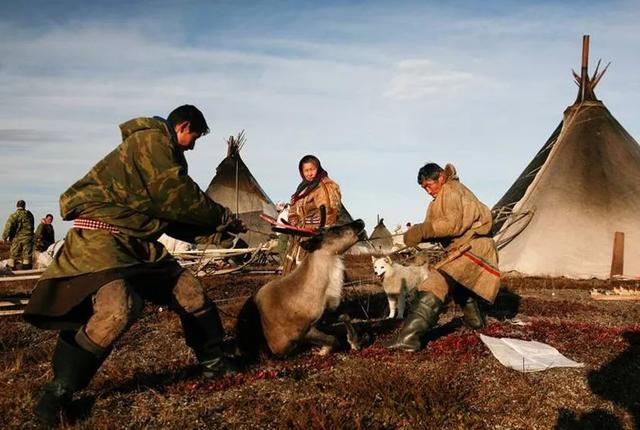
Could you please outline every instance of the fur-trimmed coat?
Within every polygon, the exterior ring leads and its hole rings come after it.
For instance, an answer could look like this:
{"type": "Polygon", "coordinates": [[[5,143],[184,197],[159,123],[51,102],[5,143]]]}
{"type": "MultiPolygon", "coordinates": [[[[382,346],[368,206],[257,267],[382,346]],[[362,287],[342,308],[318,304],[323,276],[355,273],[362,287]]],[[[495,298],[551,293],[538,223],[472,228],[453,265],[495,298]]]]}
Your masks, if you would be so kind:
{"type": "Polygon", "coordinates": [[[413,226],[403,235],[406,246],[415,246],[422,241],[438,242],[448,251],[452,251],[468,243],[472,248],[456,259],[444,265],[441,270],[470,290],[491,303],[495,300],[500,284],[500,273],[498,267],[498,255],[494,240],[490,236],[492,217],[489,208],[478,200],[476,196],[460,182],[453,164],[447,164],[444,170],[445,180],[441,190],[429,205],[424,222],[413,226]]]}
{"type": "Polygon", "coordinates": [[[305,226],[317,228],[320,224],[320,209],[323,205],[326,209],[326,226],[335,225],[340,214],[341,206],[341,193],[339,185],[334,181],[328,177],[324,177],[320,181],[319,185],[312,191],[308,195],[292,204],[289,209],[288,222],[293,225],[301,227],[305,226]]]}
{"type": "MultiPolygon", "coordinates": [[[[324,177],[320,181],[319,185],[305,197],[292,203],[289,209],[288,222],[294,226],[312,228],[316,229],[320,227],[321,221],[321,207],[324,206],[326,210],[326,215],[325,226],[330,226],[335,225],[340,214],[341,206],[341,192],[338,184],[328,177],[324,177]]],[[[285,257],[283,274],[287,274],[294,270],[298,261],[302,261],[305,257],[306,253],[300,246],[300,238],[292,237],[289,241],[288,247],[285,257]]]]}

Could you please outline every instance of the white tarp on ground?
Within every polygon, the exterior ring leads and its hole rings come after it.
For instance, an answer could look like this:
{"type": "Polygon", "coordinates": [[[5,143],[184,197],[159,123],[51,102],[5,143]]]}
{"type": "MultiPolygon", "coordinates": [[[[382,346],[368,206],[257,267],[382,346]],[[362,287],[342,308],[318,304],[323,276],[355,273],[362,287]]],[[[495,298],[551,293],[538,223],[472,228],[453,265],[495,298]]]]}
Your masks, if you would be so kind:
{"type": "Polygon", "coordinates": [[[480,334],[481,340],[490,350],[496,359],[505,366],[524,373],[544,370],[556,367],[582,367],[583,363],[578,363],[565,357],[556,349],[549,345],[535,341],[527,341],[509,338],[496,338],[480,334]]]}

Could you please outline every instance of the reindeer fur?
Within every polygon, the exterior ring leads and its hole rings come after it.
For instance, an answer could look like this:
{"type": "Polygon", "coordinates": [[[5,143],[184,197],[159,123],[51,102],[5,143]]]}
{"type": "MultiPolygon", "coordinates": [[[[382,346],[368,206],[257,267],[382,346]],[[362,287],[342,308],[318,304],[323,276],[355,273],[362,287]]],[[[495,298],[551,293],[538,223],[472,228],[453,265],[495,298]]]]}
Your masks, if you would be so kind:
{"type": "Polygon", "coordinates": [[[240,313],[236,330],[239,345],[244,354],[254,352],[261,346],[255,343],[263,340],[274,355],[286,355],[301,344],[307,343],[323,347],[320,353],[327,353],[337,346],[336,338],[320,331],[315,326],[326,309],[335,310],[340,303],[343,283],[344,266],[341,255],[358,241],[358,233],[365,227],[361,219],[346,225],[331,227],[323,230],[301,244],[309,253],[296,269],[288,275],[275,279],[261,287],[255,295],[247,301],[240,313]]]}

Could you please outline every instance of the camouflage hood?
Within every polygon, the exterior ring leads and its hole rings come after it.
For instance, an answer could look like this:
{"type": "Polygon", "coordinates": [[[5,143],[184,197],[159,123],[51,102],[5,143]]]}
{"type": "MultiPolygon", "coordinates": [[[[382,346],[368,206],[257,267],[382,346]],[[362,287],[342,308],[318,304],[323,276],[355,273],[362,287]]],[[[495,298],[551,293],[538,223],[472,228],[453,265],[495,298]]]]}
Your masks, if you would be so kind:
{"type": "Polygon", "coordinates": [[[130,137],[132,135],[137,132],[155,129],[159,130],[161,132],[170,136],[173,142],[177,142],[177,138],[173,129],[166,120],[155,115],[153,118],[147,117],[134,118],[119,125],[121,132],[123,141],[130,137]]]}

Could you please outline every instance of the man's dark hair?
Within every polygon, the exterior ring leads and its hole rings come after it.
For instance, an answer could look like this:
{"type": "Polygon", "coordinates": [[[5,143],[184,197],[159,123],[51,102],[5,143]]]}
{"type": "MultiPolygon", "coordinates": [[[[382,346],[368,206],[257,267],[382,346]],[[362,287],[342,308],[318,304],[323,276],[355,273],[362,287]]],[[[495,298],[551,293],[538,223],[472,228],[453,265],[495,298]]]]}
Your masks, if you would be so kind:
{"type": "Polygon", "coordinates": [[[209,133],[210,130],[202,113],[199,109],[192,105],[182,105],[171,112],[168,116],[167,121],[173,126],[175,126],[186,121],[190,122],[190,131],[193,132],[199,133],[204,136],[209,133]]]}
{"type": "Polygon", "coordinates": [[[24,200],[18,200],[15,207],[24,209],[26,206],[26,204],[24,200]]]}
{"type": "Polygon", "coordinates": [[[423,180],[433,180],[433,181],[437,180],[440,174],[444,171],[438,164],[434,163],[428,163],[421,167],[418,173],[418,179],[417,177],[418,184],[422,184],[423,180]]]}
{"type": "Polygon", "coordinates": [[[45,218],[50,217],[52,219],[53,219],[53,215],[51,214],[47,214],[46,213],[45,218]]]}

